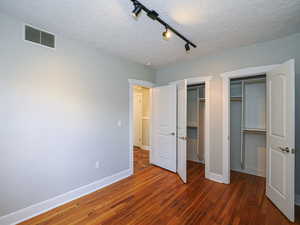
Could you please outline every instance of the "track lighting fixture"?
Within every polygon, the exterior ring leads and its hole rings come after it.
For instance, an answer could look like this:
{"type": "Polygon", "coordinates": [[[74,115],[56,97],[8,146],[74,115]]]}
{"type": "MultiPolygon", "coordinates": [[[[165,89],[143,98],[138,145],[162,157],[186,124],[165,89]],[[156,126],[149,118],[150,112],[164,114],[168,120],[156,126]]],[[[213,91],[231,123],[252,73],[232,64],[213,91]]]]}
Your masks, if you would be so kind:
{"type": "Polygon", "coordinates": [[[142,6],[140,4],[136,3],[134,3],[134,10],[132,12],[132,16],[135,18],[137,18],[140,14],[142,10],[142,6]]]}
{"type": "Polygon", "coordinates": [[[171,32],[166,26],[166,32],[165,30],[162,34],[164,40],[169,40],[171,37],[171,32]]]}
{"type": "Polygon", "coordinates": [[[153,20],[154,20],[163,25],[166,29],[166,31],[162,33],[164,41],[165,40],[169,40],[171,36],[171,32],[173,33],[186,42],[185,46],[186,52],[190,52],[190,45],[195,48],[197,47],[197,46],[176,30],[159,17],[159,15],[156,11],[152,10],[150,10],[137,0],[130,0],[133,4],[134,5],[134,9],[132,12],[133,17],[136,19],[143,10],[147,15],[147,16],[153,20]]]}
{"type": "Polygon", "coordinates": [[[157,19],[159,15],[156,11],[152,10],[150,12],[150,9],[147,13],[148,17],[154,20],[158,20],[157,19]]]}
{"type": "Polygon", "coordinates": [[[189,43],[186,43],[185,45],[185,49],[187,53],[190,53],[190,48],[189,43]]]}

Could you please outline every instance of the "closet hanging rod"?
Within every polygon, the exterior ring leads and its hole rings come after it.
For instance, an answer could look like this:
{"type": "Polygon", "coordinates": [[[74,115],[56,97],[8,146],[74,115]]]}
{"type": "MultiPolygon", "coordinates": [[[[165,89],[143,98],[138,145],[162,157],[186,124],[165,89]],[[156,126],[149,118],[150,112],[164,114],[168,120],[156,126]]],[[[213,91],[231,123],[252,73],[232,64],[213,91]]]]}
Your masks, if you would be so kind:
{"type": "Polygon", "coordinates": [[[253,83],[262,83],[266,82],[266,78],[254,78],[252,79],[248,79],[243,81],[248,84],[253,83]]]}

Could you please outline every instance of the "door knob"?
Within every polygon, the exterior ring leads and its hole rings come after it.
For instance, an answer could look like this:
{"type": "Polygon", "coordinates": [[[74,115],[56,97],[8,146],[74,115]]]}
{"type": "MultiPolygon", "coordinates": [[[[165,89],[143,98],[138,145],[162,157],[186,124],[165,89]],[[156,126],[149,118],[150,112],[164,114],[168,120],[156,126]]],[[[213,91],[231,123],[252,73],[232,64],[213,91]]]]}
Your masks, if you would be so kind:
{"type": "Polygon", "coordinates": [[[171,132],[173,133],[170,133],[170,135],[175,136],[175,132],[171,132]]]}
{"type": "Polygon", "coordinates": [[[279,147],[279,149],[283,152],[289,153],[290,151],[288,147],[283,148],[285,147],[279,147]]]}

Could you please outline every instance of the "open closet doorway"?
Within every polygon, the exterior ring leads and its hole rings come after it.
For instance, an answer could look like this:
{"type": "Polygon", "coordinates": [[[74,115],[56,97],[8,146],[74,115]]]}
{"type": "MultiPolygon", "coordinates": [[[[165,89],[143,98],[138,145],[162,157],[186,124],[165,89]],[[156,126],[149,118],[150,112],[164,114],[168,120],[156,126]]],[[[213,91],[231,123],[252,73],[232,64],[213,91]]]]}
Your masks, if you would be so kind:
{"type": "Polygon", "coordinates": [[[205,109],[206,105],[205,86],[205,82],[200,84],[187,85],[187,167],[188,171],[187,174],[189,174],[189,171],[196,167],[204,171],[205,165],[205,141],[206,143],[205,136],[205,109]]]}
{"type": "Polygon", "coordinates": [[[149,151],[151,150],[150,141],[150,125],[151,121],[150,114],[151,110],[150,103],[151,99],[150,98],[150,89],[136,84],[133,88],[133,137],[134,167],[134,174],[146,168],[150,165],[149,158],[149,151]]]}
{"type": "Polygon", "coordinates": [[[265,183],[266,171],[266,74],[242,78],[231,79],[230,84],[230,165],[231,171],[235,171],[249,174],[261,177],[265,183]]]}
{"type": "Polygon", "coordinates": [[[223,80],[223,99],[224,103],[223,114],[223,175],[224,183],[230,183],[231,177],[243,176],[244,179],[251,179],[257,181],[266,187],[266,195],[274,204],[290,221],[294,221],[294,205],[295,201],[294,196],[295,182],[294,178],[295,170],[295,60],[290,60],[282,64],[250,68],[243,69],[222,74],[223,80]]]}
{"type": "Polygon", "coordinates": [[[211,179],[209,171],[209,135],[210,131],[209,124],[209,85],[211,77],[200,77],[196,78],[192,78],[181,81],[174,82],[177,86],[177,172],[184,183],[192,182],[189,178],[189,174],[198,173],[203,174],[206,178],[211,179]]]}

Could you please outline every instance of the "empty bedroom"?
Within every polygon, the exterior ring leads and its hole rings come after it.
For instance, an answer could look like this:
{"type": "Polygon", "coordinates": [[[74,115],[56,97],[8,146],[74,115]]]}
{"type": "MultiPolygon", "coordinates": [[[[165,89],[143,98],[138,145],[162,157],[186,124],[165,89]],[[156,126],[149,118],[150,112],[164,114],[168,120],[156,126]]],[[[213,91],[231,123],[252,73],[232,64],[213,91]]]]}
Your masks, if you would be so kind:
{"type": "Polygon", "coordinates": [[[249,1],[185,0],[113,0],[109,1],[93,0],[88,1],[76,0],[0,0],[0,9],[0,225],[238,225],[283,225],[300,224],[300,0],[255,0],[249,1]]]}

